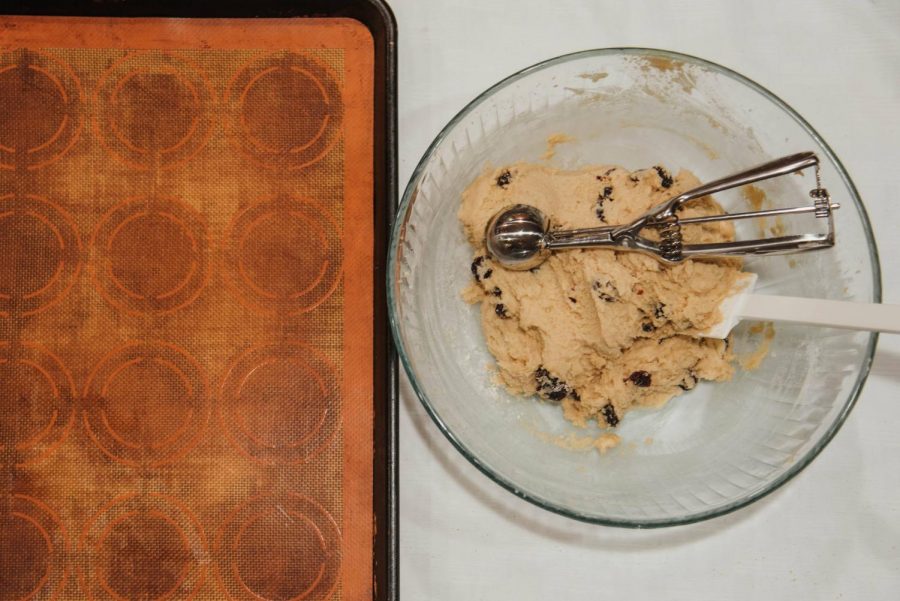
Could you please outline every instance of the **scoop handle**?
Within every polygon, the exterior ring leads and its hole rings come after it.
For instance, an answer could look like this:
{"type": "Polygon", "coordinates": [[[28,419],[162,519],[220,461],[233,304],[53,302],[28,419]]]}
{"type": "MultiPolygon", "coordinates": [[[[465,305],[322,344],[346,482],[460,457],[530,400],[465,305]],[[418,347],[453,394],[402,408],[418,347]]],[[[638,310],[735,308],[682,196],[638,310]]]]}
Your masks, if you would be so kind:
{"type": "Polygon", "coordinates": [[[748,170],[718,179],[685,192],[675,199],[675,207],[690,200],[759,181],[793,173],[818,164],[818,159],[815,153],[807,151],[779,158],[757,166],[748,170]]]}
{"type": "Polygon", "coordinates": [[[900,305],[862,303],[841,301],[755,294],[749,294],[740,312],[740,318],[753,320],[789,322],[837,328],[873,331],[892,333],[900,333],[900,305]]]}

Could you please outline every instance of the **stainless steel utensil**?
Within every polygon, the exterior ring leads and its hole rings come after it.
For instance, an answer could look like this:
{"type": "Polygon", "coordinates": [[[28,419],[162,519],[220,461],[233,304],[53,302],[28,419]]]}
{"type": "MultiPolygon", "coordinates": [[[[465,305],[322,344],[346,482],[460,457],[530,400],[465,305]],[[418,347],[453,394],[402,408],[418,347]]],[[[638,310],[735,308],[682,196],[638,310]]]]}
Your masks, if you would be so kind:
{"type": "Polygon", "coordinates": [[[745,171],[705,184],[676,196],[653,208],[629,224],[572,230],[552,230],[548,218],[536,207],[520,204],[508,206],[496,214],[487,224],[485,235],[487,249],[494,259],[510,270],[526,270],[539,266],[553,251],[569,249],[606,248],[648,253],[667,263],[676,263],[692,257],[712,256],[785,254],[832,247],[835,241],[833,213],[840,205],[832,202],[826,189],[822,188],[819,176],[818,158],[813,152],[803,152],[774,160],[745,171]],[[813,205],[679,219],[677,209],[691,200],[747,184],[797,172],[810,167],[816,168],[816,188],[810,191],[813,205]],[[827,221],[827,232],[702,244],[683,244],[681,225],[775,216],[810,212],[827,221]],[[643,228],[653,228],[659,232],[659,242],[639,235],[643,228]]]}

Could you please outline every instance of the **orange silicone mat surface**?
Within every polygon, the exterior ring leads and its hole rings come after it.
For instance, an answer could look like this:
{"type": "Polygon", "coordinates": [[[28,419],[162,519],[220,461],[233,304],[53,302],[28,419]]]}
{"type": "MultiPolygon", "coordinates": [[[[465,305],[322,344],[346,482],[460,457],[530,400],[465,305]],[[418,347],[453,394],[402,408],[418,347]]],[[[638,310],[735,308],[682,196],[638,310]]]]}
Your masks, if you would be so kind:
{"type": "Polygon", "coordinates": [[[372,593],[373,287],[373,42],[366,27],[350,19],[204,20],[0,17],[0,599],[184,600],[189,599],[278,600],[371,599],[372,593]]]}

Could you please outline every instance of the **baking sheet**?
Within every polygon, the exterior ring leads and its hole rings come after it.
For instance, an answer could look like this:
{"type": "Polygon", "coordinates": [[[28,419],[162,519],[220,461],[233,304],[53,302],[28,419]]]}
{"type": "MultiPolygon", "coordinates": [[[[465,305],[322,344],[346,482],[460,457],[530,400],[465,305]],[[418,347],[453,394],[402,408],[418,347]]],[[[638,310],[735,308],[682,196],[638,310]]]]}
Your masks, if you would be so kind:
{"type": "Polygon", "coordinates": [[[171,599],[357,599],[373,597],[374,500],[375,295],[374,44],[367,27],[351,19],[204,20],[7,17],[0,42],[0,295],[0,463],[3,471],[0,514],[1,589],[12,598],[171,599]]]}

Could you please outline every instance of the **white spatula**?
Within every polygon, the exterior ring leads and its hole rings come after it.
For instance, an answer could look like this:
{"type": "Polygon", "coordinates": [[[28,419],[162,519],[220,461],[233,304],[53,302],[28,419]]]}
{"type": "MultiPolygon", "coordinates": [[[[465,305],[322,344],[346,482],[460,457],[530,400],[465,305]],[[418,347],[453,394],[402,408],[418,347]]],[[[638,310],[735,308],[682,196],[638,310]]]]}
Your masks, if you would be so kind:
{"type": "Polygon", "coordinates": [[[701,337],[725,338],[741,320],[788,322],[846,329],[900,333],[900,305],[876,304],[757,294],[752,293],[757,280],[757,275],[749,272],[732,294],[719,306],[724,318],[719,324],[700,334],[701,337]]]}

